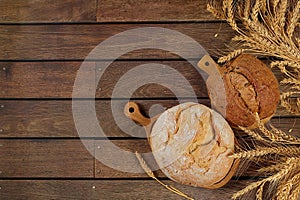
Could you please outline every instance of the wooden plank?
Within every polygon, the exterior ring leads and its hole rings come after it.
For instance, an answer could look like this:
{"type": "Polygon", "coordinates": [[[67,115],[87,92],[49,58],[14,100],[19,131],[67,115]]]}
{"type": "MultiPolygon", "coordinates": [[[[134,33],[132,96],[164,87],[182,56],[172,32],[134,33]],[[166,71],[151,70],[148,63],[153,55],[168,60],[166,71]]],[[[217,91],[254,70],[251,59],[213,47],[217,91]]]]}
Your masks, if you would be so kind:
{"type": "MultiPolygon", "coordinates": [[[[62,60],[83,59],[99,44],[108,38],[121,32],[135,28],[148,27],[162,27],[178,31],[191,37],[202,45],[208,51],[214,56],[218,55],[218,52],[224,52],[227,48],[225,43],[228,43],[235,33],[232,30],[227,24],[221,23],[183,23],[177,24],[101,24],[59,25],[55,24],[49,25],[17,25],[19,26],[3,25],[0,26],[0,60],[51,60],[60,59],[62,60]],[[219,33],[219,37],[214,37],[215,33],[219,33]]],[[[154,50],[147,50],[143,49],[127,53],[123,52],[122,58],[140,58],[144,59],[159,58],[177,58],[179,57],[169,52],[154,50]]],[[[137,44],[150,40],[145,38],[141,38],[137,32],[137,44]]],[[[116,50],[121,51],[120,44],[115,44],[116,50]]],[[[100,58],[95,53],[92,58],[100,58]]],[[[129,45],[126,42],[122,44],[125,47],[129,45]]],[[[182,48],[182,44],[178,44],[178,48],[182,48]]],[[[106,59],[116,59],[109,56],[106,59]]]]}
{"type": "Polygon", "coordinates": [[[84,80],[81,85],[86,93],[82,97],[86,97],[89,91],[95,91],[95,62],[86,62],[83,64],[79,62],[69,62],[65,63],[61,62],[37,62],[39,63],[31,62],[6,62],[0,64],[0,74],[4,77],[0,81],[0,90],[2,91],[1,98],[55,98],[59,97],[64,98],[71,98],[73,89],[74,82],[76,78],[77,72],[82,64],[83,66],[84,80]]]}
{"type": "MultiPolygon", "coordinates": [[[[102,76],[97,86],[96,97],[111,97],[126,98],[130,97],[135,98],[150,98],[173,97],[191,97],[191,93],[187,92],[192,86],[192,90],[197,97],[208,97],[205,82],[200,74],[195,67],[186,61],[138,61],[134,62],[114,62],[102,76]],[[141,66],[145,64],[151,64],[155,64],[166,65],[164,66],[159,66],[161,71],[147,70],[153,65],[141,66]],[[176,74],[178,78],[175,77],[175,73],[166,67],[172,68],[176,70],[176,74]],[[164,85],[159,85],[161,80],[164,80],[164,85]],[[134,93],[130,96],[130,88],[134,93]],[[133,69],[138,69],[137,72],[132,72],[133,69]],[[149,74],[153,72],[153,76],[149,74]],[[146,83],[142,83],[143,80],[146,83]],[[171,91],[173,87],[174,91],[171,91]],[[175,81],[168,81],[173,80],[175,81]]],[[[100,69],[101,63],[97,61],[96,65],[96,69],[100,69]]]]}
{"type": "MultiPolygon", "coordinates": [[[[2,140],[0,142],[0,178],[7,178],[42,177],[82,177],[89,178],[93,177],[94,165],[94,160],[80,140],[2,140]]],[[[89,149],[93,150],[93,141],[87,141],[89,149]]]]}
{"type": "MultiPolygon", "coordinates": [[[[37,101],[23,100],[0,100],[0,137],[5,138],[18,137],[22,138],[31,137],[69,137],[73,138],[79,136],[75,127],[72,111],[72,101],[58,100],[45,101],[41,100],[37,101]]],[[[141,136],[145,136],[145,130],[135,124],[124,115],[123,111],[126,101],[118,100],[111,101],[107,100],[97,100],[95,107],[99,123],[107,137],[120,137],[141,136]],[[115,118],[112,113],[112,102],[115,109],[115,118]]],[[[142,112],[149,116],[154,116],[164,111],[165,108],[169,108],[178,104],[178,100],[169,100],[135,100],[141,107],[142,112]]],[[[289,114],[279,109],[276,117],[272,119],[272,124],[277,127],[287,131],[291,129],[293,134],[299,135],[300,125],[300,118],[291,116],[287,118],[289,114]]],[[[201,99],[198,102],[209,106],[209,99],[201,99]]],[[[88,132],[87,136],[93,137],[99,135],[96,133],[88,132]]],[[[191,101],[187,99],[183,101],[191,101]]]]}
{"type": "MultiPolygon", "coordinates": [[[[188,87],[192,87],[196,95],[201,98],[208,97],[205,84],[203,79],[199,72],[191,64],[186,61],[115,61],[104,71],[99,82],[97,83],[96,75],[100,77],[100,67],[104,62],[71,62],[0,62],[0,98],[72,98],[73,87],[79,68],[83,71],[81,87],[84,93],[79,96],[83,98],[92,97],[88,94],[93,94],[96,88],[96,98],[111,98],[114,90],[116,89],[116,85],[122,78],[127,81],[121,84],[122,92],[114,93],[113,97],[118,98],[129,97],[128,89],[136,90],[131,97],[136,98],[164,98],[168,97],[173,98],[177,96],[169,89],[174,88],[178,97],[185,97],[190,94],[188,87]],[[149,75],[149,66],[140,66],[144,64],[153,64],[151,63],[163,65],[177,71],[176,74],[182,78],[175,81],[166,81],[165,86],[150,83],[159,83],[159,80],[167,80],[174,79],[174,72],[162,66],[161,71],[157,70],[153,71],[153,75],[149,75]],[[148,83],[143,86],[137,86],[137,76],[130,72],[134,69],[140,69],[139,78],[148,83]],[[145,75],[148,75],[147,80],[145,75]]],[[[274,70],[274,73],[279,80],[284,76],[278,70],[274,70]]]]}
{"type": "Polygon", "coordinates": [[[154,0],[142,0],[137,3],[133,1],[127,0],[117,0],[113,1],[107,0],[103,0],[98,3],[97,21],[102,22],[114,22],[139,21],[137,22],[146,21],[197,21],[210,20],[215,18],[206,10],[207,0],[178,0],[174,1],[168,0],[164,1],[154,0]]]}
{"type": "MultiPolygon", "coordinates": [[[[214,19],[212,15],[206,9],[207,2],[205,0],[187,1],[182,0],[174,1],[161,1],[155,0],[147,1],[143,0],[137,4],[127,0],[121,0],[115,1],[103,0],[98,3],[97,16],[97,21],[101,22],[150,21],[200,21],[214,19]]],[[[70,1],[72,0],[61,1],[55,0],[50,2],[45,0],[18,0],[12,1],[6,0],[2,0],[0,7],[0,21],[3,22],[13,23],[28,22],[84,22],[95,21],[97,0],[90,0],[86,1],[80,0],[70,1]]]]}
{"type": "MultiPolygon", "coordinates": [[[[153,180],[71,180],[4,180],[0,180],[0,185],[1,187],[0,194],[2,198],[11,200],[26,199],[45,200],[43,199],[62,200],[72,199],[81,200],[89,199],[94,200],[104,199],[102,200],[115,199],[160,199],[164,200],[171,199],[178,200],[183,198],[167,190],[163,187],[153,180]]],[[[219,189],[213,190],[192,187],[181,185],[171,181],[162,181],[173,186],[197,200],[208,200],[230,199],[234,193],[245,187],[254,180],[240,180],[238,181],[231,181],[225,186],[219,189]]],[[[247,199],[254,199],[255,196],[250,195],[246,195],[247,199]]]]}
{"type": "MultiPolygon", "coordinates": [[[[1,98],[72,98],[73,88],[77,73],[77,72],[81,66],[84,71],[84,76],[80,76],[84,79],[81,86],[86,94],[81,95],[82,98],[91,97],[91,95],[95,89],[95,75],[99,68],[101,62],[97,62],[97,68],[95,68],[94,62],[13,62],[0,62],[0,74],[3,78],[0,79],[0,90],[2,91],[1,98]]],[[[177,70],[179,75],[186,79],[188,85],[179,85],[184,81],[180,81],[172,83],[172,87],[176,89],[183,97],[185,93],[187,86],[191,85],[196,93],[197,96],[202,97],[207,97],[207,91],[203,80],[201,76],[192,65],[185,61],[154,61],[156,62],[146,61],[131,62],[125,61],[116,61],[109,66],[102,76],[97,87],[96,97],[101,98],[110,98],[117,82],[121,77],[132,69],[143,64],[155,63],[169,66],[177,70]]],[[[133,96],[138,98],[145,97],[174,97],[173,93],[165,87],[152,84],[139,88],[139,86],[133,96]]],[[[125,81],[129,85],[124,85],[121,87],[134,87],[131,85],[136,85],[136,80],[134,79],[131,81],[125,81]]],[[[173,75],[163,74],[157,71],[156,76],[163,76],[167,79],[173,77],[173,75]]],[[[114,97],[121,98],[126,96],[118,94],[118,95],[114,97]]],[[[153,78],[148,82],[153,81],[153,78]]],[[[147,69],[145,66],[143,69],[147,69]]]]}
{"type": "Polygon", "coordinates": [[[0,9],[0,21],[7,23],[38,22],[81,22],[96,21],[95,15],[96,13],[96,0],[66,0],[62,1],[58,0],[50,0],[52,1],[44,0],[13,0],[15,1],[7,0],[1,0],[0,9]]]}
{"type": "MultiPolygon", "coordinates": [[[[145,178],[149,177],[144,171],[138,161],[135,155],[136,151],[140,153],[147,153],[146,158],[144,155],[143,157],[148,166],[152,169],[159,169],[151,152],[151,150],[147,140],[133,140],[122,140],[110,141],[114,146],[115,144],[119,151],[116,151],[108,145],[112,144],[105,140],[95,140],[95,153],[96,157],[95,168],[95,177],[98,178],[138,178],[145,178]],[[124,157],[122,153],[123,151],[127,151],[127,156],[129,157],[124,157]],[[103,161],[103,157],[109,158],[103,161]]],[[[167,177],[159,170],[155,170],[154,174],[157,177],[167,177]]]]}
{"type": "Polygon", "coordinates": [[[2,132],[0,133],[1,137],[67,137],[75,137],[77,136],[75,127],[72,115],[72,103],[69,101],[31,101],[27,100],[25,101],[1,101],[0,110],[0,123],[2,132]]]}

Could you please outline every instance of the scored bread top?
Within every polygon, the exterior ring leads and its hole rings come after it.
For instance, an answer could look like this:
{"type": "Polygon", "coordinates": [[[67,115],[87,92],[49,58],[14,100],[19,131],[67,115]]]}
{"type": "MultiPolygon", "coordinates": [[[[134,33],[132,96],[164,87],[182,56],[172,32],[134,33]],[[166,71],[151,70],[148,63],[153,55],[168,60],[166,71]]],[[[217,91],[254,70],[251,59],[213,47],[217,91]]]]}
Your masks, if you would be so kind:
{"type": "MultiPolygon", "coordinates": [[[[264,122],[268,121],[272,117],[276,110],[279,101],[280,93],[277,79],[269,68],[261,61],[252,55],[246,54],[242,54],[231,62],[219,68],[223,78],[226,91],[226,97],[227,105],[226,114],[222,113],[230,124],[235,127],[241,126],[249,128],[256,128],[256,122],[255,113],[259,114],[260,119],[264,122]]],[[[221,102],[212,102],[212,106],[218,110],[218,105],[223,103],[221,102]]],[[[214,80],[210,80],[208,87],[209,90],[214,87],[214,80]]]]}
{"type": "Polygon", "coordinates": [[[152,151],[157,163],[163,172],[171,179],[180,183],[200,187],[210,187],[216,183],[221,181],[228,173],[231,169],[234,159],[227,157],[234,152],[234,133],[228,124],[222,116],[204,105],[193,103],[184,103],[169,109],[162,114],[157,120],[153,126],[149,140],[152,151]]]}

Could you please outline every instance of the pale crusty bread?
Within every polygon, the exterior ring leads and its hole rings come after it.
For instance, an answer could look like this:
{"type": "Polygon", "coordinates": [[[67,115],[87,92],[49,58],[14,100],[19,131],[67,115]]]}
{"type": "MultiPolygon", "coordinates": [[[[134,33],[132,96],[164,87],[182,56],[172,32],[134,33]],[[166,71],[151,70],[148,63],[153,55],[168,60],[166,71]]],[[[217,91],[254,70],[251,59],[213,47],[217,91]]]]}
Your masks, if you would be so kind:
{"type": "MultiPolygon", "coordinates": [[[[177,182],[193,186],[209,188],[214,188],[214,185],[222,186],[226,183],[219,184],[229,174],[234,175],[230,171],[235,160],[227,156],[234,152],[234,133],[228,124],[222,116],[204,105],[193,103],[184,103],[169,109],[159,116],[152,129],[149,141],[151,147],[155,158],[162,171],[171,179],[177,182]]],[[[226,182],[232,177],[227,177],[226,182]]]]}

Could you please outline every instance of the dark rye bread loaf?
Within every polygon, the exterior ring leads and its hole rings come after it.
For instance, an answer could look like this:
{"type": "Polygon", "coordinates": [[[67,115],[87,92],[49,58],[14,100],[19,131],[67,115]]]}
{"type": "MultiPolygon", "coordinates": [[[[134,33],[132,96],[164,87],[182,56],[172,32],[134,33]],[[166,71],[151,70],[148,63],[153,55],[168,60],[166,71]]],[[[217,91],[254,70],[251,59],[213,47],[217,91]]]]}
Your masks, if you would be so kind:
{"type": "MultiPolygon", "coordinates": [[[[227,105],[226,108],[226,115],[225,117],[230,124],[235,127],[241,126],[251,128],[257,128],[255,114],[258,113],[262,122],[266,122],[274,115],[279,101],[280,93],[278,86],[278,82],[271,70],[261,61],[252,55],[246,54],[242,54],[231,62],[219,68],[225,85],[227,105]]],[[[218,105],[213,105],[217,109],[218,111],[218,105]]],[[[211,102],[214,104],[218,104],[218,102],[211,102]]]]}

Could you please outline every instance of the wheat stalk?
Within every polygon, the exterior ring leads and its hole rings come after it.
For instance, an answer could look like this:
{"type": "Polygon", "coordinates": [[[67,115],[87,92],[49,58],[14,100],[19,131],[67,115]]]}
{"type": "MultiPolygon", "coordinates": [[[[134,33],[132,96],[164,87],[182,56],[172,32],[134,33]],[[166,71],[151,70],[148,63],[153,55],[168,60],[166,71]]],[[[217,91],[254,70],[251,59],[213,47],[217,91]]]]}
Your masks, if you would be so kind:
{"type": "Polygon", "coordinates": [[[298,200],[298,199],[300,192],[300,185],[298,182],[298,184],[294,190],[292,191],[290,196],[289,197],[290,200],[298,200]]]}
{"type": "Polygon", "coordinates": [[[284,141],[282,137],[281,137],[277,134],[272,134],[274,133],[266,129],[264,125],[261,121],[258,113],[255,113],[255,117],[257,124],[258,122],[258,127],[260,131],[272,141],[276,141],[279,142],[284,141]]]}
{"type": "Polygon", "coordinates": [[[296,79],[291,77],[289,78],[285,78],[281,81],[280,82],[281,84],[292,85],[299,85],[299,83],[300,85],[299,80],[296,79]]]}
{"type": "Polygon", "coordinates": [[[247,150],[228,156],[231,158],[239,159],[242,158],[251,159],[255,157],[266,156],[264,155],[273,154],[288,156],[299,156],[300,158],[299,152],[300,154],[300,148],[298,147],[287,147],[281,146],[279,147],[258,147],[255,149],[251,150],[247,150]]]}
{"type": "Polygon", "coordinates": [[[300,63],[295,62],[291,61],[275,61],[271,63],[271,67],[273,67],[281,65],[286,66],[292,66],[292,67],[300,69],[300,63]]]}
{"type": "Polygon", "coordinates": [[[246,18],[246,20],[247,20],[250,14],[250,4],[251,4],[250,0],[245,0],[244,11],[244,16],[242,16],[246,18]]]}
{"type": "Polygon", "coordinates": [[[223,7],[222,7],[223,9],[225,18],[228,23],[229,23],[233,30],[238,31],[236,32],[240,32],[240,30],[237,25],[236,21],[234,20],[233,5],[233,0],[226,0],[228,1],[223,1],[223,7]]]}
{"type": "Polygon", "coordinates": [[[280,1],[281,0],[274,0],[273,3],[273,10],[275,11],[277,6],[280,1]]]}
{"type": "Polygon", "coordinates": [[[289,38],[291,38],[294,32],[295,28],[297,25],[298,20],[300,15],[299,14],[300,5],[300,1],[298,1],[295,8],[292,13],[291,15],[290,22],[287,28],[287,33],[289,38]]]}
{"type": "Polygon", "coordinates": [[[263,173],[267,172],[271,173],[280,171],[285,165],[285,163],[280,163],[278,164],[277,164],[261,168],[257,170],[258,172],[263,173]]]}
{"type": "Polygon", "coordinates": [[[209,4],[207,4],[207,10],[212,13],[215,18],[221,19],[225,19],[225,17],[223,13],[218,12],[218,10],[213,6],[209,4]]]}
{"type": "MultiPolygon", "coordinates": [[[[243,36],[250,39],[250,38],[254,39],[258,37],[255,36],[262,36],[267,40],[255,39],[254,42],[258,48],[254,48],[255,52],[258,51],[263,54],[267,53],[270,56],[275,56],[279,58],[283,58],[288,65],[295,66],[291,62],[299,64],[300,60],[299,61],[300,56],[299,49],[290,37],[285,36],[291,36],[295,28],[300,23],[296,23],[300,15],[299,10],[300,5],[299,0],[290,15],[289,20],[286,20],[286,16],[288,13],[288,1],[286,0],[281,1],[277,0],[271,1],[267,4],[273,5],[273,15],[270,10],[271,9],[267,9],[266,1],[261,0],[257,0],[254,5],[254,7],[250,10],[250,0],[244,0],[244,10],[243,15],[239,18],[245,26],[248,32],[242,31],[237,27],[236,23],[230,23],[235,20],[234,18],[235,14],[233,12],[233,0],[224,0],[223,3],[222,12],[215,8],[213,9],[215,14],[220,13],[228,20],[230,25],[232,25],[234,30],[237,30],[238,33],[243,36]],[[257,21],[259,11],[263,23],[254,23],[254,20],[257,21]],[[277,28],[280,32],[274,32],[273,30],[276,24],[277,28]],[[266,47],[260,50],[261,46],[265,46],[266,47]],[[287,31],[283,28],[287,25],[287,31]],[[262,45],[258,45],[261,43],[266,43],[262,45]],[[251,16],[251,19],[248,17],[251,16]],[[271,50],[268,48],[271,47],[271,50]]],[[[250,48],[255,46],[252,42],[249,50],[254,50],[250,48]]],[[[237,7],[241,8],[242,7],[239,3],[237,7]]],[[[295,41],[299,41],[299,39],[295,37],[295,41]]],[[[245,46],[247,46],[247,40],[246,42],[245,46]]]]}
{"type": "Polygon", "coordinates": [[[258,181],[249,185],[245,188],[235,193],[232,197],[232,199],[236,199],[245,194],[248,193],[254,189],[258,187],[262,184],[265,183],[265,180],[260,180],[262,181],[258,181]]]}
{"type": "Polygon", "coordinates": [[[243,130],[246,134],[252,137],[257,140],[265,141],[265,139],[259,134],[255,131],[247,129],[247,128],[239,126],[239,129],[243,130]]]}
{"type": "Polygon", "coordinates": [[[163,183],[163,182],[156,178],[154,174],[150,168],[148,166],[145,161],[142,157],[138,152],[135,152],[135,154],[140,164],[143,169],[147,174],[147,175],[155,180],[160,184],[170,191],[178,195],[190,200],[194,200],[194,199],[185,194],[179,190],[175,188],[172,186],[167,185],[163,183]]]}
{"type": "MultiPolygon", "coordinates": [[[[231,60],[241,53],[246,52],[256,55],[267,56],[278,59],[271,62],[271,67],[277,67],[284,76],[280,84],[289,90],[281,93],[280,104],[290,112],[296,114],[300,114],[300,39],[294,34],[295,30],[300,24],[298,22],[300,15],[300,1],[296,2],[294,8],[291,0],[270,0],[266,1],[262,0],[246,0],[242,1],[224,0],[221,3],[223,8],[214,8],[215,15],[222,15],[228,23],[237,34],[232,40],[236,45],[237,49],[225,56],[219,58],[219,62],[223,63],[231,60]],[[236,21],[242,22],[237,25],[236,21]]],[[[243,150],[230,156],[234,158],[240,158],[252,160],[264,156],[278,162],[274,165],[263,167],[257,171],[261,173],[276,173],[274,175],[249,185],[244,189],[234,195],[234,199],[258,187],[256,194],[256,199],[262,199],[265,183],[270,182],[278,181],[278,190],[285,194],[276,194],[281,198],[297,199],[300,190],[300,186],[291,189],[291,183],[299,182],[288,175],[294,174],[297,169],[294,167],[300,160],[300,151],[299,149],[300,139],[284,132],[270,125],[270,130],[265,127],[256,113],[256,119],[259,126],[257,130],[250,130],[240,127],[246,134],[262,144],[258,145],[254,143],[254,149],[243,150]]],[[[270,192],[274,191],[274,188],[270,187],[270,192]]],[[[264,159],[257,160],[263,162],[264,159]]]]}
{"type": "Polygon", "coordinates": [[[277,11],[276,9],[275,23],[275,32],[277,35],[281,35],[283,33],[282,31],[284,30],[285,22],[285,15],[287,8],[287,4],[288,4],[287,0],[282,0],[279,2],[278,9],[277,11]]]}
{"type": "Polygon", "coordinates": [[[289,199],[289,195],[295,183],[299,182],[300,178],[300,173],[297,174],[290,179],[285,183],[280,185],[278,188],[277,193],[276,192],[277,199],[283,200],[287,200],[289,199]]]}
{"type": "Polygon", "coordinates": [[[284,140],[286,143],[295,144],[300,144],[300,138],[295,137],[286,133],[281,130],[278,129],[271,125],[270,126],[272,130],[271,130],[274,134],[279,136],[284,139],[284,140]]]}
{"type": "Polygon", "coordinates": [[[260,9],[261,3],[259,0],[257,1],[256,1],[252,9],[251,17],[253,21],[257,23],[258,21],[258,14],[260,9]]]}
{"type": "MultiPolygon", "coordinates": [[[[258,113],[255,114],[256,120],[259,126],[258,127],[261,132],[271,140],[271,142],[277,142],[287,144],[300,144],[300,139],[291,135],[288,134],[278,129],[271,125],[270,124],[271,130],[268,130],[265,126],[261,121],[259,117],[258,113]]],[[[256,137],[255,138],[262,141],[267,141],[259,135],[259,134],[254,131],[250,131],[244,128],[242,130],[249,132],[251,132],[252,136],[256,135],[256,137]]]]}
{"type": "MultiPolygon", "coordinates": [[[[282,93],[280,99],[281,97],[281,105],[287,109],[289,111],[296,114],[300,114],[300,106],[298,104],[294,105],[291,102],[291,98],[289,97],[292,97],[294,95],[300,94],[300,91],[288,91],[290,92],[286,92],[282,93]]],[[[299,101],[299,99],[296,100],[299,101]]]]}
{"type": "Polygon", "coordinates": [[[296,159],[294,158],[289,158],[286,162],[286,164],[284,168],[274,175],[259,181],[253,183],[249,185],[243,189],[239,191],[232,196],[232,199],[236,199],[245,194],[262,185],[266,183],[267,182],[273,182],[277,181],[281,179],[286,175],[290,173],[295,167],[298,164],[296,159]]]}
{"type": "Polygon", "coordinates": [[[259,200],[263,200],[263,192],[265,183],[262,183],[256,193],[256,199],[259,200]]]}
{"type": "Polygon", "coordinates": [[[218,60],[219,63],[223,63],[236,57],[241,54],[246,50],[243,49],[240,49],[236,50],[232,52],[226,56],[222,57],[218,60]]]}

